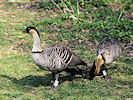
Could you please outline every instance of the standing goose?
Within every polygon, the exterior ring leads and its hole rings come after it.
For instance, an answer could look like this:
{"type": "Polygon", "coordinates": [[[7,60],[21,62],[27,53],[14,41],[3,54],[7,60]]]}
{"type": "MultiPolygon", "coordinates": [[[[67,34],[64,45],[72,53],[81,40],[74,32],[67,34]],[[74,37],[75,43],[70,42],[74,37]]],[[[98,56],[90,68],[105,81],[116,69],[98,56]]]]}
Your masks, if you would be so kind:
{"type": "MultiPolygon", "coordinates": [[[[79,56],[78,56],[74,53],[68,50],[67,48],[63,47],[46,47],[42,49],[40,45],[40,36],[38,30],[34,27],[27,27],[26,30],[22,31],[24,32],[32,34],[33,38],[33,46],[31,54],[32,59],[36,65],[42,69],[46,70],[47,71],[51,71],[52,73],[52,78],[55,78],[52,87],[53,85],[53,89],[57,89],[56,88],[59,82],[58,80],[59,76],[59,73],[63,71],[67,71],[71,72],[72,70],[67,69],[71,66],[83,65],[87,66],[87,64],[83,61],[81,60],[79,56]]],[[[83,70],[82,70],[77,67],[78,71],[82,76],[83,74],[83,70]]]]}
{"type": "Polygon", "coordinates": [[[100,74],[100,72],[103,74],[104,78],[107,78],[106,68],[105,68],[104,64],[108,64],[112,62],[117,59],[120,55],[122,51],[121,48],[118,43],[115,39],[104,39],[106,40],[102,40],[98,46],[97,52],[96,56],[97,54],[97,56],[94,60],[93,66],[90,71],[90,80],[92,80],[96,75],[100,74]]]}

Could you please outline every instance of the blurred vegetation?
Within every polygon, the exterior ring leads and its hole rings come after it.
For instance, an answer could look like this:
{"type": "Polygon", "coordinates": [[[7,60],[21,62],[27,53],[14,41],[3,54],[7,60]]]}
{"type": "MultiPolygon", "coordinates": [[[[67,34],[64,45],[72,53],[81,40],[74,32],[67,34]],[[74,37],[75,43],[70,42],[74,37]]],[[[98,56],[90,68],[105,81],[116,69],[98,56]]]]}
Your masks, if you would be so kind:
{"type": "Polygon", "coordinates": [[[57,39],[65,39],[69,41],[73,38],[77,38],[77,40],[81,39],[86,38],[90,41],[94,42],[94,40],[100,41],[101,40],[105,38],[115,38],[122,42],[130,42],[133,38],[133,12],[132,14],[133,8],[133,1],[131,0],[123,1],[125,0],[40,0],[39,2],[34,5],[31,7],[35,7],[41,11],[44,10],[48,10],[52,12],[54,14],[56,14],[56,16],[53,15],[52,17],[42,19],[41,21],[33,22],[32,25],[36,26],[40,25],[43,26],[42,31],[45,29],[50,28],[53,30],[53,24],[55,28],[56,27],[54,31],[58,31],[58,33],[62,33],[59,35],[61,36],[57,35],[57,39]],[[56,30],[58,28],[61,30],[56,30]]]}
{"type": "MultiPolygon", "coordinates": [[[[0,0],[0,100],[132,100],[133,96],[133,65],[132,44],[133,40],[132,34],[132,25],[133,17],[132,13],[133,9],[133,4],[131,0],[79,0],[77,3],[77,0],[20,0],[23,2],[17,2],[11,3],[6,0],[0,0]],[[40,33],[41,37],[42,47],[45,46],[58,45],[67,47],[78,55],[88,64],[88,68],[92,68],[93,61],[96,55],[96,49],[99,41],[107,37],[112,38],[113,37],[124,43],[119,43],[127,48],[120,57],[117,61],[115,61],[111,64],[106,66],[108,69],[108,75],[112,77],[112,79],[108,81],[99,76],[94,78],[94,80],[90,81],[81,77],[78,75],[69,78],[65,76],[65,73],[61,73],[60,78],[61,83],[58,87],[58,91],[54,91],[48,92],[50,88],[51,77],[51,73],[40,69],[35,65],[31,58],[30,54],[32,47],[33,43],[31,35],[22,33],[22,32],[28,25],[36,26],[40,33]],[[124,45],[122,44],[131,45],[130,47],[124,45]]],[[[78,67],[84,67],[83,65],[78,67]]]]}

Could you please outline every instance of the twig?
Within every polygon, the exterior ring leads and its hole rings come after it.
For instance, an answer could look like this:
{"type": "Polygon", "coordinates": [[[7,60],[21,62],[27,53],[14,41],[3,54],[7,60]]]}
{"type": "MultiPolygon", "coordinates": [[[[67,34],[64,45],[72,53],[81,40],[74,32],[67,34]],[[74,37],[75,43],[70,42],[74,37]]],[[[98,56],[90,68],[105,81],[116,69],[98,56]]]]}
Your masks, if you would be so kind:
{"type": "Polygon", "coordinates": [[[59,24],[55,22],[51,24],[51,26],[56,25],[57,25],[59,24]]]}
{"type": "Polygon", "coordinates": [[[117,21],[119,21],[123,13],[121,12],[119,16],[117,21]]]}
{"type": "Polygon", "coordinates": [[[61,8],[52,0],[51,0],[56,6],[60,11],[61,9],[61,12],[63,12],[61,8]]]}
{"type": "Polygon", "coordinates": [[[74,20],[79,21],[77,20],[85,21],[86,21],[86,20],[79,18],[78,18],[73,15],[72,15],[68,18],[72,18],[74,20]]]}
{"type": "Polygon", "coordinates": [[[77,13],[79,16],[79,1],[77,0],[77,13]]]}
{"type": "Polygon", "coordinates": [[[78,18],[77,18],[73,15],[75,14],[72,14],[70,10],[65,3],[61,0],[62,4],[64,4],[64,5],[68,10],[70,14],[71,14],[69,18],[73,18],[71,19],[78,21],[79,20],[83,20],[78,18]]]}
{"type": "Polygon", "coordinates": [[[52,9],[48,6],[48,9],[54,14],[55,14],[52,9]]]}
{"type": "Polygon", "coordinates": [[[72,14],[70,10],[65,3],[61,0],[62,4],[66,7],[70,14],[72,14]]]}
{"type": "MultiPolygon", "coordinates": [[[[68,7],[63,1],[64,0],[61,0],[62,3],[69,12],[70,13],[70,17],[68,18],[72,18],[72,19],[77,21],[81,20],[82,21],[86,21],[86,20],[79,18],[78,18],[74,16],[74,11],[70,3],[70,0],[69,0],[69,4],[72,10],[72,13],[71,11],[68,7]]],[[[66,13],[65,11],[61,10],[61,8],[52,0],[51,0],[57,7],[59,9],[63,12],[66,13]]],[[[79,3],[77,1],[77,9],[79,10],[79,3]]],[[[78,10],[78,15],[79,13],[79,12],[78,10]]]]}
{"type": "Polygon", "coordinates": [[[68,3],[71,9],[73,14],[74,14],[74,10],[71,4],[70,0],[69,1],[68,3]]]}
{"type": "MultiPolygon", "coordinates": [[[[121,12],[117,20],[118,22],[122,16],[123,13],[121,12]]],[[[115,26],[113,26],[109,32],[113,30],[113,29],[117,27],[115,26]]]]}
{"type": "Polygon", "coordinates": [[[68,18],[70,19],[71,18],[74,20],[78,21],[78,17],[77,19],[74,15],[72,15],[68,18]]]}

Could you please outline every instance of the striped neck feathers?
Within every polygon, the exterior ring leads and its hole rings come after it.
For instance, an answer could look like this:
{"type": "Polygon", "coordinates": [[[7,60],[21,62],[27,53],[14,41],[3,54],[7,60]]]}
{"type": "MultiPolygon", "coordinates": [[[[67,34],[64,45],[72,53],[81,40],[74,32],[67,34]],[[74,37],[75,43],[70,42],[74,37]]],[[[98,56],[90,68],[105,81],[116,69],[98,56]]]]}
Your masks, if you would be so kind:
{"type": "Polygon", "coordinates": [[[33,45],[32,52],[41,52],[42,50],[40,43],[41,45],[40,40],[38,33],[35,31],[33,33],[32,31],[33,39],[33,45]]]}
{"type": "Polygon", "coordinates": [[[102,56],[100,55],[99,55],[95,58],[94,62],[96,63],[94,63],[96,68],[94,74],[95,75],[96,75],[100,72],[100,68],[102,65],[103,63],[104,65],[104,61],[102,56]]]}

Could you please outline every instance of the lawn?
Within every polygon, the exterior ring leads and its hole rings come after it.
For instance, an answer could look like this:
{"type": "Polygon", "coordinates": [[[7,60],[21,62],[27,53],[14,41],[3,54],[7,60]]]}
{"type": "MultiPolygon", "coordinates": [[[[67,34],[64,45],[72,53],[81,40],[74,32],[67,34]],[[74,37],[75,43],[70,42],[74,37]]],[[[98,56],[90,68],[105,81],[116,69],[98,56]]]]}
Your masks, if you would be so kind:
{"type": "MultiPolygon", "coordinates": [[[[103,38],[93,39],[98,36],[92,34],[93,32],[98,30],[100,28],[94,29],[87,29],[84,25],[87,25],[83,22],[83,27],[79,27],[82,23],[71,23],[70,20],[66,20],[57,17],[57,13],[52,13],[46,10],[37,10],[33,7],[34,8],[24,8],[27,6],[21,6],[30,4],[27,2],[13,4],[6,2],[3,0],[0,3],[0,100],[133,100],[133,56],[129,55],[129,52],[123,52],[119,59],[111,64],[106,66],[108,69],[108,74],[113,78],[108,81],[99,76],[94,78],[94,80],[90,81],[87,79],[85,79],[78,75],[76,76],[67,78],[64,73],[61,73],[60,80],[62,80],[58,87],[58,90],[49,92],[47,91],[50,89],[51,73],[40,69],[34,64],[31,58],[30,54],[32,47],[32,36],[21,32],[28,26],[31,25],[35,25],[40,32],[41,36],[42,46],[48,46],[58,45],[67,47],[78,55],[87,63],[89,68],[91,68],[94,59],[96,54],[96,50],[98,42],[103,38]],[[88,36],[87,32],[89,31],[93,31],[88,36]],[[74,80],[67,80],[72,79],[74,80]],[[92,36],[92,38],[89,37],[92,36]]],[[[125,43],[121,42],[121,46],[124,47],[125,43]]],[[[125,20],[130,24],[130,21],[125,20]]],[[[123,37],[120,38],[124,41],[123,37]]],[[[100,25],[97,22],[96,25],[100,25]]],[[[127,45],[132,42],[128,42],[127,45]]]]}

